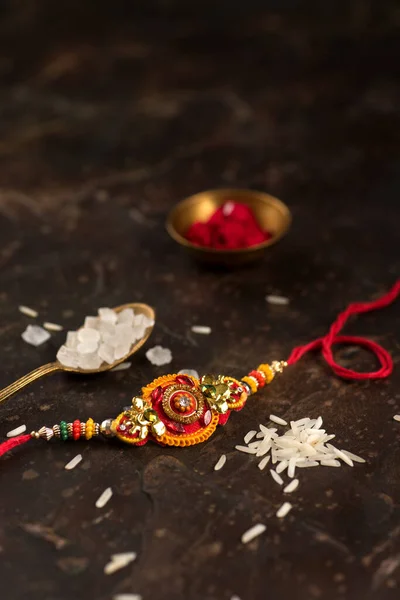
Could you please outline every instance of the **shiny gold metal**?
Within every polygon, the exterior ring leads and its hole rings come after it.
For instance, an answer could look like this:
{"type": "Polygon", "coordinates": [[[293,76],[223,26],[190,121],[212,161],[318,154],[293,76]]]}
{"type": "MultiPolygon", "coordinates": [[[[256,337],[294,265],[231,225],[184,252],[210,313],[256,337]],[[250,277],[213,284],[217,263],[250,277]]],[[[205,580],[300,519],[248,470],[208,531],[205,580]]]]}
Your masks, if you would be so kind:
{"type": "MultiPolygon", "coordinates": [[[[31,383],[44,376],[58,371],[62,371],[83,374],[90,374],[102,372],[109,370],[121,363],[126,361],[129,357],[140,349],[148,339],[154,326],[150,326],[146,331],[144,336],[132,346],[128,354],[111,364],[104,363],[100,368],[93,370],[84,370],[77,368],[66,367],[58,361],[41,366],[0,391],[0,402],[5,400],[31,383]]],[[[132,308],[138,314],[143,314],[150,319],[155,320],[155,313],[153,308],[143,303],[129,303],[114,308],[114,312],[119,312],[126,308],[132,308]]]]}
{"type": "Polygon", "coordinates": [[[168,387],[163,396],[162,402],[162,406],[165,413],[171,420],[184,424],[189,424],[197,421],[202,414],[204,409],[204,398],[201,392],[189,385],[176,384],[168,387]],[[185,392],[189,395],[194,396],[198,407],[191,413],[187,415],[183,413],[179,414],[172,410],[170,403],[171,397],[178,392],[185,392]]]}
{"type": "Polygon", "coordinates": [[[291,214],[289,208],[280,200],[263,192],[244,189],[216,189],[202,192],[189,197],[175,205],[168,216],[166,225],[168,233],[179,244],[191,253],[193,257],[210,263],[228,266],[234,266],[251,262],[262,257],[268,247],[277,242],[287,231],[291,223],[291,214]],[[248,248],[233,250],[216,249],[197,246],[186,239],[185,235],[189,227],[196,221],[206,221],[222,204],[228,200],[249,205],[262,228],[269,231],[272,236],[269,240],[255,246],[248,248]]]}

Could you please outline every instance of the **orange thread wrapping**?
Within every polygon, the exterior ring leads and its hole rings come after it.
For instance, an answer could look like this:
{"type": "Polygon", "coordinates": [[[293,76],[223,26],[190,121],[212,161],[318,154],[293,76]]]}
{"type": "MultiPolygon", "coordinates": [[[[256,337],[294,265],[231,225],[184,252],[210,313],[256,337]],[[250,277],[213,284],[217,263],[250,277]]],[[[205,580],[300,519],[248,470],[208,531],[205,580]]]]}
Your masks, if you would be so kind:
{"type": "Polygon", "coordinates": [[[219,413],[213,413],[211,421],[205,428],[193,433],[185,435],[176,435],[168,432],[157,438],[157,441],[163,444],[174,446],[189,446],[204,442],[212,435],[216,428],[218,424],[219,420],[219,413]]]}

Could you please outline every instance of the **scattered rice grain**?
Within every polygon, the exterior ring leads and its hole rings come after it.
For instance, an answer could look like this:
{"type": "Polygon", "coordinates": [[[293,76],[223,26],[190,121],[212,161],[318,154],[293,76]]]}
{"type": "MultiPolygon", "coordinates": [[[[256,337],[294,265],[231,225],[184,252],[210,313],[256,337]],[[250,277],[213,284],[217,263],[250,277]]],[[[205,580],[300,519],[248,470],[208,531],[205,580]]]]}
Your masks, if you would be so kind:
{"type": "Polygon", "coordinates": [[[397,414],[393,416],[393,419],[396,421],[400,422],[400,414],[397,414]]]}
{"type": "Polygon", "coordinates": [[[64,468],[67,470],[71,470],[75,468],[82,460],[82,455],[80,454],[78,454],[70,461],[66,464],[64,468]]]}
{"type": "Polygon", "coordinates": [[[258,467],[260,470],[264,470],[264,469],[269,462],[270,460],[270,456],[266,456],[268,457],[263,458],[258,465],[258,467]]]}
{"type": "Polygon", "coordinates": [[[43,325],[43,327],[49,331],[55,331],[55,332],[64,330],[63,329],[63,326],[55,323],[49,322],[44,322],[43,325]]]}
{"type": "Polygon", "coordinates": [[[235,448],[236,449],[242,452],[250,454],[256,454],[257,450],[253,448],[249,448],[248,446],[236,445],[235,448]]]}
{"type": "Polygon", "coordinates": [[[275,470],[271,469],[270,472],[270,473],[272,477],[275,481],[277,483],[280,485],[283,485],[284,481],[283,480],[280,476],[281,475],[277,474],[275,470]]]}
{"type": "Polygon", "coordinates": [[[278,305],[288,305],[290,300],[286,297],[277,295],[268,295],[266,296],[266,300],[269,304],[278,305]]]}
{"type": "Polygon", "coordinates": [[[217,463],[215,464],[214,469],[216,471],[220,470],[225,465],[226,461],[226,456],[224,453],[219,459],[217,463]]]}
{"type": "Polygon", "coordinates": [[[27,425],[23,424],[14,429],[9,431],[6,435],[9,438],[17,436],[25,432],[26,430],[26,426],[27,425]]]}
{"type": "Polygon", "coordinates": [[[97,500],[95,504],[96,508],[103,508],[111,498],[113,494],[112,489],[111,487],[107,487],[97,500]]]}
{"type": "Polygon", "coordinates": [[[257,432],[255,430],[251,430],[245,435],[244,439],[244,443],[247,444],[251,441],[256,434],[257,432]]]}
{"type": "Polygon", "coordinates": [[[365,463],[366,461],[366,460],[359,456],[353,453],[346,450],[342,450],[342,452],[348,456],[352,461],[360,463],[365,463]]]}
{"type": "Polygon", "coordinates": [[[207,326],[195,325],[191,327],[191,330],[192,332],[197,334],[208,335],[210,334],[212,330],[211,327],[207,326]]]}
{"type": "Polygon", "coordinates": [[[267,527],[263,524],[260,523],[255,525],[249,529],[242,535],[241,540],[243,544],[247,544],[248,543],[258,536],[265,532],[266,528],[267,527]]]}
{"type": "Polygon", "coordinates": [[[299,480],[297,479],[293,479],[283,490],[284,493],[291,493],[296,490],[299,484],[299,480]]]}
{"type": "Polygon", "coordinates": [[[33,318],[37,318],[39,314],[36,310],[24,305],[20,305],[18,308],[20,312],[26,316],[32,317],[33,318]]]}
{"type": "Polygon", "coordinates": [[[282,425],[287,425],[287,422],[283,419],[275,415],[271,414],[270,413],[269,420],[273,422],[282,425]]]}
{"type": "Polygon", "coordinates": [[[142,600],[142,596],[139,594],[124,593],[122,594],[118,594],[113,596],[113,600],[142,600]]]}
{"type": "Polygon", "coordinates": [[[111,556],[111,560],[105,565],[104,570],[104,574],[108,575],[112,574],[120,569],[125,567],[135,560],[137,555],[135,552],[127,552],[123,553],[115,554],[111,556]]]}
{"type": "Polygon", "coordinates": [[[332,445],[332,449],[338,458],[340,458],[346,463],[350,466],[353,467],[354,465],[353,461],[342,451],[337,448],[333,446],[332,445]]]}
{"type": "Polygon", "coordinates": [[[321,460],[320,463],[322,466],[335,467],[340,467],[341,465],[340,461],[335,459],[323,459],[325,460],[321,460]]]}
{"type": "Polygon", "coordinates": [[[292,508],[292,504],[288,502],[285,502],[279,509],[276,514],[277,517],[279,518],[283,518],[289,513],[292,508]]]}

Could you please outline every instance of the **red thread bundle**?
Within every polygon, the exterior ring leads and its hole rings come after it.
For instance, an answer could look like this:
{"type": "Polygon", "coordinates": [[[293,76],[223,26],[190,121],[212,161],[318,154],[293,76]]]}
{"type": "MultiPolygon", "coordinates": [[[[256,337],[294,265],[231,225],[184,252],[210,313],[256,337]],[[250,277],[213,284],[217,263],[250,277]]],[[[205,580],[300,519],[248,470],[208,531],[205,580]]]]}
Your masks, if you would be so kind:
{"type": "Polygon", "coordinates": [[[262,243],[271,238],[271,234],[267,231],[263,230],[257,221],[253,212],[250,207],[244,204],[227,201],[213,213],[213,215],[205,222],[197,222],[193,223],[186,233],[186,238],[192,243],[198,246],[227,250],[241,249],[251,247],[262,243]]]}

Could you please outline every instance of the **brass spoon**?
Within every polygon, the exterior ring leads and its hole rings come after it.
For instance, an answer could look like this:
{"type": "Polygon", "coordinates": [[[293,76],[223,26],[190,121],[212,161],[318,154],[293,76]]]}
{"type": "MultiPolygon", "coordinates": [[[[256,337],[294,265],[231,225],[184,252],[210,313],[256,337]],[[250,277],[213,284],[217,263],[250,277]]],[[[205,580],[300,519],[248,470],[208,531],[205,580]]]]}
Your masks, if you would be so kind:
{"type": "MultiPolygon", "coordinates": [[[[39,367],[16,381],[12,384],[0,391],[0,403],[23,388],[43,376],[53,373],[57,371],[61,371],[84,374],[90,374],[103,372],[111,369],[125,361],[141,347],[147,340],[152,332],[153,326],[146,328],[146,334],[139,340],[131,346],[130,350],[125,356],[111,364],[105,363],[97,369],[89,370],[85,370],[78,368],[67,367],[61,364],[58,360],[39,367]]],[[[150,319],[155,320],[155,312],[150,306],[140,303],[123,304],[112,309],[117,313],[127,308],[132,308],[136,314],[143,314],[150,319]]]]}

